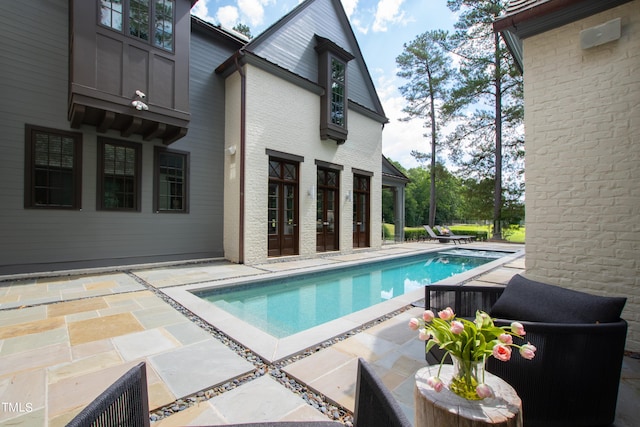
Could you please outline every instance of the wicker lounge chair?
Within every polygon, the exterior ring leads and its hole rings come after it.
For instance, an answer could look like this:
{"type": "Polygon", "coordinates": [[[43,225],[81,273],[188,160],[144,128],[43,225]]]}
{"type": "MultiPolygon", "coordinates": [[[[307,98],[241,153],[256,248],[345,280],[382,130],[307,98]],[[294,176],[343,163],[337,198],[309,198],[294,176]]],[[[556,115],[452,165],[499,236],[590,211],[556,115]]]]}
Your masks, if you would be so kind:
{"type": "MultiPolygon", "coordinates": [[[[614,420],[627,328],[627,323],[619,317],[626,299],[601,297],[534,282],[516,274],[507,286],[455,286],[431,285],[426,287],[426,308],[436,311],[451,306],[459,317],[475,317],[475,310],[484,310],[494,317],[497,325],[508,325],[516,319],[523,324],[526,334],[523,340],[515,339],[516,344],[530,343],[538,347],[534,360],[526,360],[514,353],[510,361],[505,363],[490,357],[487,362],[487,370],[507,381],[515,389],[523,401],[524,427],[578,427],[610,425],[614,420]],[[552,320],[555,311],[560,318],[552,320]],[[508,315],[511,309],[514,315],[508,315]]],[[[431,364],[443,355],[436,352],[426,356],[431,364]]]]}
{"type": "MultiPolygon", "coordinates": [[[[112,427],[121,426],[133,427],[150,425],[145,365],[143,361],[119,379],[77,415],[67,426],[75,427],[88,426],[112,427]]],[[[410,423],[395,399],[365,360],[360,357],[358,365],[354,419],[354,427],[412,427],[410,423]]],[[[343,426],[340,422],[328,421],[320,421],[264,422],[226,425],[230,427],[326,427],[343,426]]]]}

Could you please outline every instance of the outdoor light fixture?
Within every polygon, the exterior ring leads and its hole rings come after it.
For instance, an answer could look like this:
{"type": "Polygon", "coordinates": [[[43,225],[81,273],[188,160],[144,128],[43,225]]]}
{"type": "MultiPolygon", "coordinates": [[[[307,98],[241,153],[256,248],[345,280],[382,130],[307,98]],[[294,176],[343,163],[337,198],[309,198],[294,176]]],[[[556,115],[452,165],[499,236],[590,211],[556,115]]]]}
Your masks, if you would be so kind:
{"type": "Polygon", "coordinates": [[[346,201],[351,202],[353,201],[353,195],[351,190],[348,190],[346,194],[346,201]]]}
{"type": "Polygon", "coordinates": [[[316,197],[316,189],[315,185],[313,185],[309,188],[308,193],[308,194],[311,199],[315,199],[316,197]]]}
{"type": "Polygon", "coordinates": [[[142,100],[146,100],[146,94],[140,90],[136,90],[131,105],[139,111],[143,111],[142,110],[146,111],[149,109],[147,104],[142,100]]]}

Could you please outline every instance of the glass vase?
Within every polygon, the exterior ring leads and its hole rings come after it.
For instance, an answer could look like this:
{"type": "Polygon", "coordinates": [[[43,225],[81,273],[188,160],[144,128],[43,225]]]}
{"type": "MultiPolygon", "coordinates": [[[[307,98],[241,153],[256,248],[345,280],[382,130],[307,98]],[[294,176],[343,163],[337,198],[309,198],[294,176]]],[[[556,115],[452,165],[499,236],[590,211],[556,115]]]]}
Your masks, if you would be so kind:
{"type": "Polygon", "coordinates": [[[476,387],[483,381],[484,365],[484,361],[480,360],[476,361],[472,360],[465,360],[452,355],[451,357],[453,362],[453,373],[450,386],[450,390],[459,396],[469,400],[479,400],[483,399],[477,394],[476,387]]]}

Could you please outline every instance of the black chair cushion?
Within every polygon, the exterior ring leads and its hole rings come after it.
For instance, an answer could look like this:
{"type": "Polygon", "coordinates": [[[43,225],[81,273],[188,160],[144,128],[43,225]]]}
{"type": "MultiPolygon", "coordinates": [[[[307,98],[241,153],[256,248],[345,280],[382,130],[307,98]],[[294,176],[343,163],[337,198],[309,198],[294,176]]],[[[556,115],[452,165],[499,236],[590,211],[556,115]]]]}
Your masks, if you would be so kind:
{"type": "Polygon", "coordinates": [[[608,297],[598,296],[538,282],[528,279],[520,275],[515,275],[508,284],[503,293],[490,310],[490,315],[495,318],[510,319],[534,322],[561,323],[608,323],[618,321],[626,301],[625,297],[608,297]]]}

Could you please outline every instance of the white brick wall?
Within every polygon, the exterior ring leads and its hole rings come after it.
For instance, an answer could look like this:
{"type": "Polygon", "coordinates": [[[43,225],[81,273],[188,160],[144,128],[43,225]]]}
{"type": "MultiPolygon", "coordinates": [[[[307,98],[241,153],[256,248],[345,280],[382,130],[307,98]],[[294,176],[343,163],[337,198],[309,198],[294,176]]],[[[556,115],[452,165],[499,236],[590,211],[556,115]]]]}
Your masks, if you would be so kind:
{"type": "Polygon", "coordinates": [[[526,260],[527,276],[594,294],[624,296],[628,298],[623,317],[630,323],[626,349],[640,352],[640,0],[636,1],[524,40],[526,152],[526,260]],[[619,17],[622,19],[622,35],[619,40],[586,50],[580,48],[580,31],[619,17]]]}
{"type": "MultiPolygon", "coordinates": [[[[371,202],[371,247],[380,247],[381,211],[381,163],[382,125],[351,110],[348,117],[349,137],[345,144],[339,145],[330,140],[321,141],[319,134],[320,106],[319,96],[250,65],[245,68],[247,79],[246,132],[245,219],[244,260],[248,265],[267,261],[268,250],[267,233],[267,206],[268,160],[265,150],[269,149],[304,157],[299,169],[299,215],[300,257],[312,257],[316,255],[316,201],[307,195],[308,188],[316,184],[316,160],[342,165],[344,169],[341,174],[340,239],[340,253],[352,253],[352,205],[343,197],[353,186],[352,167],[374,173],[371,182],[372,193],[371,202]]],[[[237,239],[238,221],[237,185],[231,176],[235,162],[239,162],[240,154],[239,150],[234,160],[226,160],[225,165],[225,247],[227,259],[238,260],[238,245],[231,241],[237,239]]],[[[239,133],[229,127],[239,127],[239,107],[228,101],[226,125],[227,146],[237,144],[239,149],[239,133]]],[[[234,82],[227,81],[227,98],[234,95],[229,92],[230,87],[239,90],[234,82]]]]}

